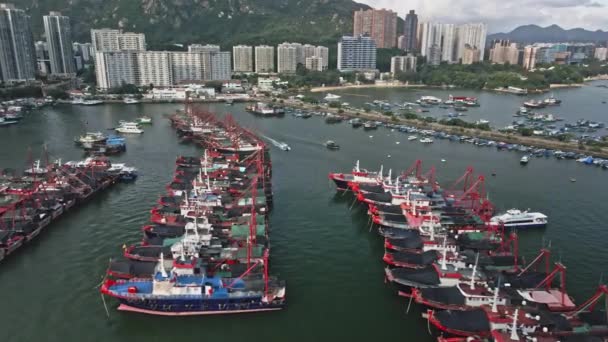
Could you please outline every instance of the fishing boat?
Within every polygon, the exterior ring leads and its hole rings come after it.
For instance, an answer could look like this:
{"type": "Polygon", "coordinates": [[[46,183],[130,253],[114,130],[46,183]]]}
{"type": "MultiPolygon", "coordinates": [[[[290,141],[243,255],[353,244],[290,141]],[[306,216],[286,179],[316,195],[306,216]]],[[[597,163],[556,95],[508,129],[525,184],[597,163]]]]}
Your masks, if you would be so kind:
{"type": "Polygon", "coordinates": [[[531,100],[523,103],[524,107],[533,109],[537,109],[546,107],[546,104],[543,102],[541,101],[531,100]]]}
{"type": "Polygon", "coordinates": [[[329,93],[324,97],[325,102],[326,101],[337,101],[341,99],[341,96],[329,93]]]}
{"type": "Polygon", "coordinates": [[[250,106],[246,106],[246,110],[253,113],[257,115],[266,116],[273,116],[277,113],[275,113],[275,109],[262,102],[259,102],[255,104],[250,106]]]}
{"type": "Polygon", "coordinates": [[[185,258],[174,259],[172,267],[167,273],[162,255],[156,267],[156,271],[152,279],[106,280],[101,288],[101,293],[117,299],[120,304],[117,310],[164,316],[187,316],[255,312],[282,310],[286,304],[286,291],[285,284],[274,279],[270,279],[267,272],[268,264],[268,253],[265,253],[264,259],[252,265],[240,277],[226,278],[209,274],[207,269],[198,258],[185,259],[185,258]],[[253,270],[259,267],[263,268],[262,280],[259,276],[250,275],[253,270]]]}
{"type": "Polygon", "coordinates": [[[325,144],[326,148],[332,150],[336,150],[340,149],[340,147],[337,143],[332,140],[329,140],[325,142],[325,144]]]}
{"type": "Polygon", "coordinates": [[[422,103],[434,105],[437,105],[442,103],[442,101],[441,99],[434,96],[423,96],[418,100],[417,101],[418,103],[422,103]]]}
{"type": "Polygon", "coordinates": [[[136,119],[136,123],[139,124],[152,124],[152,118],[147,116],[141,116],[136,119]]]}
{"type": "Polygon", "coordinates": [[[141,134],[145,132],[139,127],[139,125],[135,122],[121,122],[119,128],[118,126],[115,130],[120,133],[127,134],[141,134]]]}
{"type": "Polygon", "coordinates": [[[527,165],[529,162],[529,156],[527,155],[525,155],[521,157],[520,162],[521,165],[527,165]]]}
{"type": "Polygon", "coordinates": [[[492,217],[490,220],[489,224],[495,226],[499,226],[504,225],[505,228],[545,228],[548,222],[548,217],[541,213],[537,212],[533,212],[523,211],[516,209],[509,209],[506,213],[492,217]]]}

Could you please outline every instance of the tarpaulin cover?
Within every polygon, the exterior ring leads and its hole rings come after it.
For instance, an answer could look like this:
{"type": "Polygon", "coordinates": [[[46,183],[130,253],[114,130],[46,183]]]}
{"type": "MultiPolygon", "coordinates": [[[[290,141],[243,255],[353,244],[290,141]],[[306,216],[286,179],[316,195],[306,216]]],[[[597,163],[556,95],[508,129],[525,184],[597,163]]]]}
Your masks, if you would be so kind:
{"type": "Polygon", "coordinates": [[[439,311],[434,313],[435,318],[446,328],[469,332],[490,332],[490,323],[484,310],[480,309],[474,309],[466,311],[452,310],[439,311]]]}

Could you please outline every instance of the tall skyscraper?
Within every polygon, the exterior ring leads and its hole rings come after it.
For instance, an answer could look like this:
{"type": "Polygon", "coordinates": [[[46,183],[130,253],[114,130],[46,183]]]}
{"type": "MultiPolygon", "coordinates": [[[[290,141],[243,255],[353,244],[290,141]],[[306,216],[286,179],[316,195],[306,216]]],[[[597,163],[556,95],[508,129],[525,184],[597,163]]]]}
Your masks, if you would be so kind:
{"type": "Polygon", "coordinates": [[[30,27],[30,17],[23,10],[15,8],[13,4],[0,4],[0,81],[7,82],[19,82],[31,80],[35,79],[36,65],[36,60],[33,36],[30,27]]]}
{"type": "Polygon", "coordinates": [[[351,36],[343,36],[338,43],[338,56],[337,67],[339,71],[344,72],[357,71],[376,70],[376,45],[373,38],[366,36],[359,36],[355,37],[351,36]]]}
{"type": "Polygon", "coordinates": [[[141,85],[138,77],[137,66],[137,52],[133,51],[97,51],[95,57],[95,68],[97,79],[97,86],[102,89],[108,89],[118,87],[124,84],[130,84],[141,85]]]}
{"type": "Polygon", "coordinates": [[[367,10],[361,10],[354,12],[354,20],[353,35],[356,37],[362,35],[368,35],[373,38],[376,44],[377,48],[392,48],[396,46],[397,40],[397,14],[392,11],[384,9],[378,10],[373,9],[367,10]]]}
{"type": "Polygon", "coordinates": [[[299,58],[299,54],[302,50],[301,51],[301,44],[299,50],[298,47],[299,44],[293,43],[283,43],[278,45],[277,50],[277,73],[285,73],[292,74],[296,72],[299,58]]]}
{"type": "Polygon", "coordinates": [[[78,55],[82,57],[83,62],[86,63],[90,62],[93,58],[93,54],[94,54],[91,43],[82,43],[74,42],[73,45],[73,51],[74,55],[78,55]]]}
{"type": "Polygon", "coordinates": [[[233,47],[233,66],[234,72],[243,72],[241,73],[253,72],[254,68],[253,67],[253,50],[252,46],[239,45],[233,47]]]}
{"type": "Polygon", "coordinates": [[[151,84],[157,87],[165,87],[173,85],[173,77],[170,59],[171,57],[170,52],[162,51],[141,51],[136,53],[137,65],[137,74],[138,78],[135,84],[142,85],[147,85],[151,84]]]}
{"type": "Polygon", "coordinates": [[[76,71],[75,69],[70,22],[69,18],[58,12],[51,12],[43,18],[44,26],[48,49],[51,68],[51,74],[56,75],[74,75],[76,71]]]}
{"type": "Polygon", "coordinates": [[[37,70],[40,74],[45,75],[50,74],[51,70],[49,57],[49,53],[47,45],[47,42],[43,41],[39,41],[35,43],[35,53],[37,66],[37,70]]]}
{"type": "Polygon", "coordinates": [[[314,71],[323,71],[323,59],[320,57],[315,56],[311,56],[306,58],[305,65],[306,69],[314,71]]]}
{"type": "Polygon", "coordinates": [[[529,45],[524,48],[523,59],[523,65],[524,69],[529,70],[534,69],[537,61],[539,58],[540,50],[541,50],[538,46],[529,45]]]}
{"type": "Polygon", "coordinates": [[[173,79],[174,84],[196,81],[200,81],[204,79],[204,58],[202,53],[180,52],[171,52],[171,60],[173,79]]]}
{"type": "Polygon", "coordinates": [[[231,53],[226,51],[214,52],[203,55],[208,55],[210,59],[210,70],[205,72],[205,79],[208,80],[219,81],[230,80],[232,76],[231,59],[231,53]]]}
{"type": "Polygon", "coordinates": [[[274,68],[275,62],[274,51],[274,47],[270,46],[263,45],[261,46],[255,46],[255,73],[270,73],[274,72],[275,66],[274,68]]]}
{"type": "Polygon", "coordinates": [[[403,38],[403,49],[407,52],[412,52],[416,51],[417,45],[417,36],[418,22],[418,18],[414,10],[410,10],[408,14],[406,15],[405,20],[403,38]]]}
{"type": "Polygon", "coordinates": [[[137,33],[127,32],[123,33],[122,30],[103,28],[105,29],[91,29],[91,40],[93,48],[95,52],[118,51],[124,50],[137,51],[146,51],[146,44],[145,35],[141,33],[137,33]]]}
{"type": "Polygon", "coordinates": [[[441,36],[440,40],[441,56],[441,61],[452,63],[456,62],[454,54],[455,45],[456,41],[456,26],[453,24],[441,24],[441,36]]]}

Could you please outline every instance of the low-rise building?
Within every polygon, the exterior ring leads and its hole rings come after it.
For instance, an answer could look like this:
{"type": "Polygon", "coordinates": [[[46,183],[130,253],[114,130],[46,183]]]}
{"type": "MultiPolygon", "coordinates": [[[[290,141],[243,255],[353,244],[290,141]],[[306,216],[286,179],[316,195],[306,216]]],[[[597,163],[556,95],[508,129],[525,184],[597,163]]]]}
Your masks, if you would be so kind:
{"type": "Polygon", "coordinates": [[[604,47],[597,47],[595,50],[594,54],[594,58],[600,61],[606,61],[608,57],[608,48],[604,47]]]}

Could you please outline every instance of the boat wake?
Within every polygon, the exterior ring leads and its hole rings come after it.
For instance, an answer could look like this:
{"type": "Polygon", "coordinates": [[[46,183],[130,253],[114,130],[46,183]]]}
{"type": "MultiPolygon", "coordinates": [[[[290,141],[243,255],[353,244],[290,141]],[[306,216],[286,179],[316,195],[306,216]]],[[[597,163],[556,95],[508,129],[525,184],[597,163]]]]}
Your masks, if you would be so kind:
{"type": "Polygon", "coordinates": [[[281,142],[264,135],[260,135],[265,139],[266,139],[270,142],[275,146],[282,150],[286,151],[290,151],[291,149],[291,148],[287,143],[281,142]]]}

